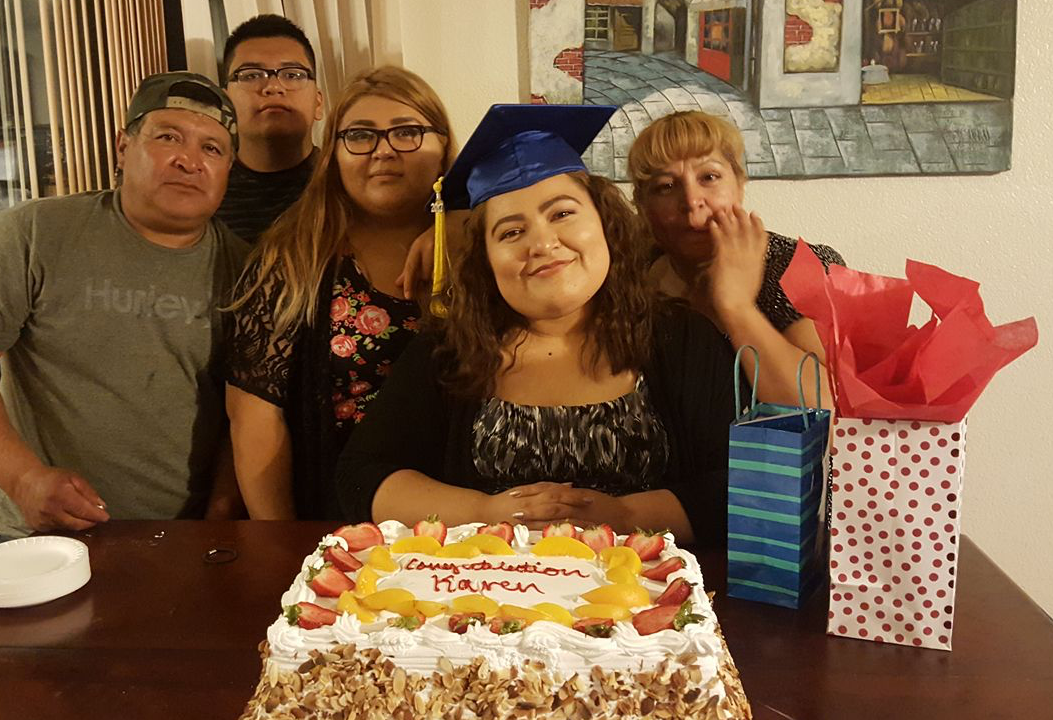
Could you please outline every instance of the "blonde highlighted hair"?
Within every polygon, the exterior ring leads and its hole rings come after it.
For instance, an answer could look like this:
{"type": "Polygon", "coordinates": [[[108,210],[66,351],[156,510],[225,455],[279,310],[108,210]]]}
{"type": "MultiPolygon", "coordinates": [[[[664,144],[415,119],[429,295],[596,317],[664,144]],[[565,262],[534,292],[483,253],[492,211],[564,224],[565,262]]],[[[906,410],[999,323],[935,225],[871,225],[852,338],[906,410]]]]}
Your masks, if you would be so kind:
{"type": "Polygon", "coordinates": [[[364,97],[378,96],[414,107],[446,139],[442,166],[443,171],[448,169],[456,155],[456,145],[446,109],[434,90],[419,76],[403,68],[385,66],[365,70],[352,79],[333,105],[326,122],[322,146],[310,179],[301,197],[263,234],[246,267],[257,269],[250,275],[244,274],[230,309],[236,309],[247,303],[254,293],[278,281],[281,285],[273,309],[274,334],[279,336],[288,329],[313,324],[319,301],[321,280],[328,265],[347,250],[347,234],[353,222],[354,206],[343,185],[335,156],[339,149],[338,134],[343,117],[353,105],[364,97]]]}
{"type": "Polygon", "coordinates": [[[670,163],[689,158],[700,157],[719,151],[730,165],[740,182],[747,180],[743,162],[744,152],[744,141],[738,128],[721,118],[699,111],[683,111],[667,115],[655,121],[642,132],[631,147],[628,159],[628,172],[634,186],[634,200],[639,204],[645,199],[651,179],[670,163]]]}

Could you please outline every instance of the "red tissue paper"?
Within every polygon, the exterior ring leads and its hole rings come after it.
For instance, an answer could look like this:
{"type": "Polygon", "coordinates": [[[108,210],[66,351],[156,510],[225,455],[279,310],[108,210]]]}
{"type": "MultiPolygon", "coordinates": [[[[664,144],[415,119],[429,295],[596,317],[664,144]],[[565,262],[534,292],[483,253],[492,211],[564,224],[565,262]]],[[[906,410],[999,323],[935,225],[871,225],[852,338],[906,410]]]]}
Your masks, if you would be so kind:
{"type": "Polygon", "coordinates": [[[997,371],[1037,344],[1038,332],[1034,317],[994,327],[986,315],[977,282],[915,260],[906,260],[906,279],[879,276],[831,264],[827,275],[820,261],[804,242],[798,242],[793,259],[780,281],[785,294],[802,315],[812,319],[825,350],[836,414],[840,417],[955,422],[962,420],[997,371]],[[916,293],[933,311],[931,319],[921,327],[908,324],[912,301],[916,293]]]}

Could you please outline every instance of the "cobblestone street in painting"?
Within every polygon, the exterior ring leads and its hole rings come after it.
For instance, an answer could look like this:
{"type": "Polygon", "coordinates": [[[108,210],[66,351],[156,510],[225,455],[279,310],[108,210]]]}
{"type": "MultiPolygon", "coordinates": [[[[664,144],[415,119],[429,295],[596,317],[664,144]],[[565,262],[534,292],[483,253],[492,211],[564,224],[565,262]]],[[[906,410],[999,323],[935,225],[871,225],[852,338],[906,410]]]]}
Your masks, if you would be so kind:
{"type": "Polygon", "coordinates": [[[586,51],[584,66],[584,102],[616,105],[620,108],[583,157],[592,171],[625,182],[628,150],[638,133],[655,119],[678,110],[701,110],[730,119],[742,132],[745,141],[747,168],[751,178],[977,173],[991,173],[1010,169],[1013,112],[1010,101],[861,105],[838,107],[757,110],[745,93],[670,54],[647,55],[605,51],[586,51]]]}

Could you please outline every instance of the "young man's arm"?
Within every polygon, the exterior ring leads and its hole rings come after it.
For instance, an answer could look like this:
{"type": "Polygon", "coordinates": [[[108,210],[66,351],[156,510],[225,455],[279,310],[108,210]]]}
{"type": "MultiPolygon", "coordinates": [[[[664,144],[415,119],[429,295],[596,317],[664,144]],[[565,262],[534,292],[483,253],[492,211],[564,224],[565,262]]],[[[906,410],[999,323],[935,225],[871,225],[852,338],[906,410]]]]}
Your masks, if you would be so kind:
{"type": "Polygon", "coordinates": [[[0,456],[5,459],[0,465],[0,489],[10,497],[19,508],[28,526],[34,530],[66,529],[71,530],[84,530],[109,519],[104,502],[87,481],[72,471],[45,465],[26,444],[11,424],[3,400],[0,398],[0,456]]]}

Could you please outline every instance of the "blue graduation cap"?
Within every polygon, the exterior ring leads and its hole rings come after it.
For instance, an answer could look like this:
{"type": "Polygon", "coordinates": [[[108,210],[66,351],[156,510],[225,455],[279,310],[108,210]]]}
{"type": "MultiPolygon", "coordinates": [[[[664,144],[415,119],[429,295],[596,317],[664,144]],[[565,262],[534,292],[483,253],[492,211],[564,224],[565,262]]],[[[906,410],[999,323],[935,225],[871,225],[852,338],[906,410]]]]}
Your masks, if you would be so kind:
{"type": "Polygon", "coordinates": [[[587,170],[580,156],[616,110],[617,106],[583,105],[522,105],[500,104],[491,107],[467,142],[443,180],[442,187],[446,209],[460,209],[473,208],[491,197],[530,186],[549,177],[569,172],[587,170]]]}
{"type": "Polygon", "coordinates": [[[449,291],[446,278],[445,211],[474,208],[489,198],[533,185],[549,177],[571,172],[587,170],[580,156],[616,110],[616,106],[586,105],[527,105],[500,104],[491,106],[445,176],[435,183],[436,199],[431,208],[436,215],[431,311],[442,318],[446,313],[445,297],[449,291]]]}

